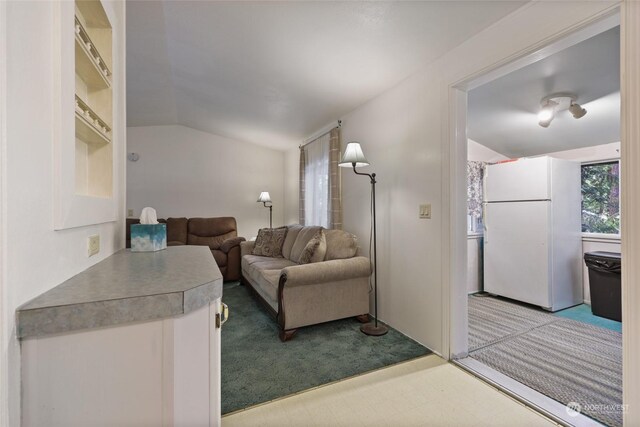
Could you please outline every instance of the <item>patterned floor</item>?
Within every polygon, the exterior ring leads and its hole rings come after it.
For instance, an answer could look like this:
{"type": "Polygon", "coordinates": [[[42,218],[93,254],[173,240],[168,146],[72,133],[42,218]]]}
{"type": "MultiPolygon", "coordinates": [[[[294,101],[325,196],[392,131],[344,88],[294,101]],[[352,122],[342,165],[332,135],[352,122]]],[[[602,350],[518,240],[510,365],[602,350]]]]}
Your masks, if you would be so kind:
{"type": "Polygon", "coordinates": [[[499,298],[469,296],[469,344],[471,357],[504,374],[564,404],[575,401],[581,405],[583,413],[607,425],[622,426],[622,355],[621,334],[616,331],[560,317],[514,302],[499,298]]]}

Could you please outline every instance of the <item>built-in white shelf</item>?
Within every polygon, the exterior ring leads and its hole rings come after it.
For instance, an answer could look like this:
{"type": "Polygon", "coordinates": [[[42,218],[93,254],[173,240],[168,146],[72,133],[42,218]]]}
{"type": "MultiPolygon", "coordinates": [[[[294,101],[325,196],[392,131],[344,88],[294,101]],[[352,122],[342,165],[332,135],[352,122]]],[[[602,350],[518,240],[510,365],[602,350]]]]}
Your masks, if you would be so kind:
{"type": "Polygon", "coordinates": [[[76,104],[75,108],[76,122],[76,134],[83,140],[90,143],[111,143],[111,127],[95,113],[80,97],[76,95],[75,100],[76,104]]]}
{"type": "Polygon", "coordinates": [[[104,89],[112,87],[110,79],[111,73],[106,63],[95,46],[79,19],[75,17],[75,30],[76,52],[75,56],[76,62],[76,71],[81,77],[87,85],[95,89],[104,89]]]}

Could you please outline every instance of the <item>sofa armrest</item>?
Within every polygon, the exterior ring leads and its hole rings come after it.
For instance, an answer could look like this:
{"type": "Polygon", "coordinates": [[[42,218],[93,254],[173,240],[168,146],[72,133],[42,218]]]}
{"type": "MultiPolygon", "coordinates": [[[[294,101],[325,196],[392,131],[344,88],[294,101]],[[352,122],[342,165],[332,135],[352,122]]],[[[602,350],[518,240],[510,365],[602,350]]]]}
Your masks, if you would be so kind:
{"type": "Polygon", "coordinates": [[[255,241],[244,241],[240,243],[241,251],[241,258],[245,256],[246,255],[250,255],[252,252],[255,245],[255,241]]]}
{"type": "Polygon", "coordinates": [[[365,257],[353,257],[353,258],[333,260],[287,267],[284,268],[281,273],[281,279],[286,281],[286,287],[314,284],[337,281],[370,276],[372,271],[371,261],[365,257]]]}
{"type": "Polygon", "coordinates": [[[225,253],[227,253],[234,247],[239,245],[246,240],[244,237],[235,237],[227,239],[220,245],[220,250],[225,253]]]}

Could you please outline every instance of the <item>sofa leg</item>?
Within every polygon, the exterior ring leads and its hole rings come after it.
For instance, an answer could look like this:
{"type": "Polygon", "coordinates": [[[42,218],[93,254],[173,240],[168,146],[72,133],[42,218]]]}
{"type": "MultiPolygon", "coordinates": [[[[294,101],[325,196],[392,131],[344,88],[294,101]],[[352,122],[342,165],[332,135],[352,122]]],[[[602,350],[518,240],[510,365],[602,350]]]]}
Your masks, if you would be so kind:
{"type": "Polygon", "coordinates": [[[369,314],[363,314],[355,317],[358,322],[363,323],[368,323],[369,321],[369,314]]]}
{"type": "Polygon", "coordinates": [[[291,340],[297,331],[297,329],[292,329],[288,330],[281,330],[279,334],[280,340],[283,342],[287,342],[285,341],[291,340]]]}

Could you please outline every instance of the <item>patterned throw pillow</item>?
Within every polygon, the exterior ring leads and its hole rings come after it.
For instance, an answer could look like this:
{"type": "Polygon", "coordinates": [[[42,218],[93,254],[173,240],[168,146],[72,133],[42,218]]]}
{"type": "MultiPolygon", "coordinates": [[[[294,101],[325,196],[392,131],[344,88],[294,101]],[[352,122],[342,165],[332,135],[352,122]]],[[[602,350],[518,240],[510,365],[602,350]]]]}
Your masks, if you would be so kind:
{"type": "Polygon", "coordinates": [[[267,228],[260,229],[258,233],[252,253],[254,255],[270,257],[276,257],[283,258],[282,249],[288,228],[284,226],[275,229],[267,228]]]}
{"type": "Polygon", "coordinates": [[[309,241],[303,250],[298,261],[299,264],[303,264],[312,263],[316,262],[323,261],[326,253],[327,247],[325,233],[321,228],[309,241]]]}

